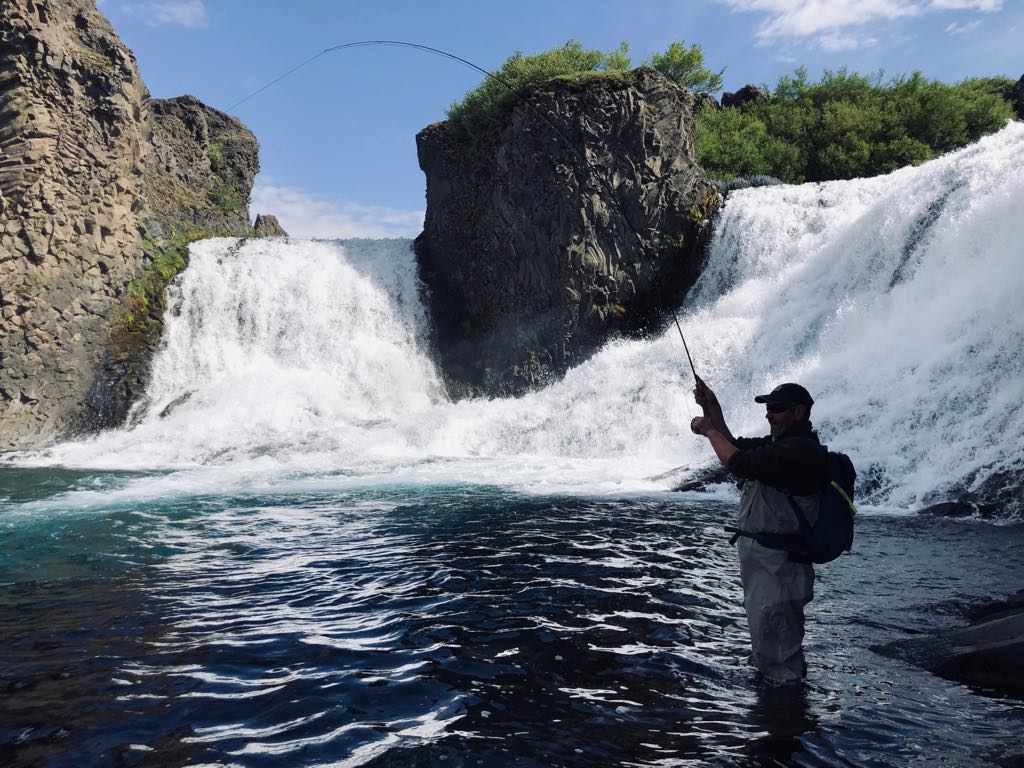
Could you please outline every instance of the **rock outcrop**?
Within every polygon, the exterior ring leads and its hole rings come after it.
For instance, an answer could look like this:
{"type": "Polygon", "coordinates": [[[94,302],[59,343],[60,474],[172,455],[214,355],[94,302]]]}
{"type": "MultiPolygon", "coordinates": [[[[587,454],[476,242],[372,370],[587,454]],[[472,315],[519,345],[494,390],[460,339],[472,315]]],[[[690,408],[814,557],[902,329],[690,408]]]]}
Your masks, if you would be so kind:
{"type": "Polygon", "coordinates": [[[288,237],[288,233],[283,228],[278,221],[276,216],[264,214],[257,214],[254,226],[254,233],[256,237],[288,237]]]}
{"type": "Polygon", "coordinates": [[[721,107],[741,107],[748,103],[755,103],[770,98],[769,92],[763,87],[751,84],[749,84],[734,92],[727,92],[722,94],[721,107]]]}
{"type": "Polygon", "coordinates": [[[194,97],[187,95],[165,100],[150,100],[148,105],[151,118],[150,150],[146,159],[144,216],[149,231],[159,225],[164,228],[191,227],[196,230],[228,236],[247,236],[252,234],[248,210],[249,198],[259,166],[258,145],[252,133],[236,118],[207,106],[194,97]]]}
{"type": "Polygon", "coordinates": [[[708,221],[722,199],[693,161],[693,94],[651,70],[643,69],[624,74],[595,76],[581,81],[554,80],[533,88],[488,124],[468,127],[446,121],[426,127],[417,137],[419,162],[427,177],[427,209],[424,230],[415,242],[420,274],[426,286],[442,373],[452,396],[520,394],[563,374],[615,335],[636,336],[662,327],[700,271],[708,221]]]}
{"type": "Polygon", "coordinates": [[[711,94],[703,92],[698,92],[694,94],[695,101],[694,112],[699,112],[705,109],[716,110],[721,108],[721,106],[716,98],[711,94]]]}
{"type": "Polygon", "coordinates": [[[185,264],[187,241],[212,234],[249,234],[248,197],[258,164],[256,139],[239,122],[188,97],[166,101],[150,100],[134,58],[90,0],[6,0],[0,8],[0,421],[4,425],[0,450],[40,446],[68,433],[117,424],[144,383],[150,352],[158,336],[164,286],[185,264]]]}
{"type": "Polygon", "coordinates": [[[965,616],[970,623],[966,626],[943,629],[916,637],[874,647],[877,652],[921,666],[945,678],[978,687],[994,690],[1005,695],[1024,698],[1024,590],[1002,600],[975,607],[965,616]]]}
{"type": "Polygon", "coordinates": [[[1024,75],[1023,74],[1013,87],[1012,95],[1012,99],[1015,111],[1018,118],[1024,120],[1024,75]]]}

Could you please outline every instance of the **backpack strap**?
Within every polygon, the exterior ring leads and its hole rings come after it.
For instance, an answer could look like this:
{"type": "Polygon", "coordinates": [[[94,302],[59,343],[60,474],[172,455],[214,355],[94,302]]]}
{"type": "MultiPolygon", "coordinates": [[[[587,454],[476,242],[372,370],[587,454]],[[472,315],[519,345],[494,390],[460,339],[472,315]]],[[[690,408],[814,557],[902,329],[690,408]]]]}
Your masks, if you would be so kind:
{"type": "Polygon", "coordinates": [[[747,531],[733,527],[725,527],[724,531],[734,533],[729,542],[733,546],[740,537],[747,537],[764,547],[794,553],[800,553],[804,548],[805,536],[801,533],[793,533],[789,534],[768,532],[755,532],[747,531]]]}
{"type": "MultiPolygon", "coordinates": [[[[735,545],[739,537],[747,537],[765,547],[789,552],[794,558],[801,562],[811,562],[803,558],[811,531],[811,525],[806,515],[790,494],[784,493],[796,517],[801,532],[788,534],[768,532],[752,532],[732,527],[725,527],[725,531],[733,534],[729,541],[730,546],[735,545]]],[[[826,456],[826,474],[828,449],[827,445],[820,445],[821,450],[826,456]]],[[[845,493],[840,489],[843,497],[849,500],[845,493]]]]}

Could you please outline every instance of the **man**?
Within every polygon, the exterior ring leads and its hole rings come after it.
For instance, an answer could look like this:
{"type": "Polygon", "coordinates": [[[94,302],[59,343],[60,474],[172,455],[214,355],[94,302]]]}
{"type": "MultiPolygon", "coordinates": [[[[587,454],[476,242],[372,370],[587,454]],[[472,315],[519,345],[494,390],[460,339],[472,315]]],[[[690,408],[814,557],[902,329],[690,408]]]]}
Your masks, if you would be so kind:
{"type": "MultiPolygon", "coordinates": [[[[826,458],[809,419],[813,400],[805,388],[795,383],[780,384],[768,394],[755,397],[755,402],[765,404],[771,435],[760,438],[733,437],[714,392],[698,377],[693,396],[705,415],[692,419],[691,430],[707,438],[721,463],[743,482],[738,529],[746,533],[767,532],[785,534],[799,534],[799,522],[789,499],[800,506],[811,524],[817,519],[820,494],[825,484],[826,458]]],[[[813,565],[797,560],[789,552],[764,546],[750,537],[738,534],[738,546],[745,607],[751,632],[752,662],[766,683],[777,685],[799,684],[806,672],[802,644],[804,632],[804,606],[813,598],[813,565]]]]}

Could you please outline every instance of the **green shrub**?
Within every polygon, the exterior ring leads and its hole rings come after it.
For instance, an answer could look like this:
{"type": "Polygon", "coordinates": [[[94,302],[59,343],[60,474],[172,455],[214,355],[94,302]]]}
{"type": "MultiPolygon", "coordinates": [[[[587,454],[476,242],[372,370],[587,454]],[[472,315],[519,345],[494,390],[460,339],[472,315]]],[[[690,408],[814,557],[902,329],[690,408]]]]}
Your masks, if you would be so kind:
{"type": "Polygon", "coordinates": [[[1012,108],[1005,96],[1012,82],[1004,78],[970,79],[954,86],[926,79],[919,73],[883,82],[882,75],[864,76],[845,71],[826,71],[818,83],[809,82],[805,69],[799,69],[791,76],[782,76],[770,99],[718,110],[704,110],[697,116],[697,159],[711,176],[726,178],[764,173],[792,183],[861,177],[883,173],[908,164],[917,164],[969,143],[1001,128],[1012,115],[1012,108]]]}
{"type": "Polygon", "coordinates": [[[211,165],[211,169],[217,172],[224,164],[224,156],[222,146],[218,143],[213,143],[208,146],[206,153],[211,165]]]}
{"type": "Polygon", "coordinates": [[[710,94],[721,90],[724,69],[716,73],[705,68],[702,48],[698,45],[686,46],[682,40],[671,43],[663,54],[653,54],[648,64],[668,78],[691,90],[710,94]]]}
{"type": "Polygon", "coordinates": [[[218,181],[209,193],[210,202],[216,210],[226,215],[234,213],[245,207],[246,201],[229,183],[222,181],[218,181]]]}
{"type": "MultiPolygon", "coordinates": [[[[632,67],[628,42],[622,42],[618,48],[608,52],[584,49],[579,41],[570,40],[563,45],[541,53],[525,55],[519,50],[506,60],[502,67],[465,95],[463,99],[452,104],[446,114],[448,119],[464,125],[487,120],[497,114],[502,108],[516,100],[524,88],[557,78],[569,78],[578,79],[600,73],[615,73],[629,71],[632,67]]],[[[654,55],[643,64],[652,67],[667,77],[692,90],[711,93],[720,89],[722,71],[716,73],[704,68],[703,52],[699,45],[686,46],[681,40],[670,44],[664,53],[654,55]]]]}
{"type": "Polygon", "coordinates": [[[452,104],[447,111],[447,119],[459,122],[472,122],[484,120],[494,116],[500,109],[516,100],[524,88],[559,77],[571,77],[599,71],[619,71],[628,70],[631,64],[628,54],[628,43],[622,43],[619,48],[607,53],[597,50],[585,50],[579,41],[570,40],[563,45],[541,53],[530,55],[517,51],[494,73],[494,77],[488,77],[478,86],[467,93],[462,100],[452,104]]]}

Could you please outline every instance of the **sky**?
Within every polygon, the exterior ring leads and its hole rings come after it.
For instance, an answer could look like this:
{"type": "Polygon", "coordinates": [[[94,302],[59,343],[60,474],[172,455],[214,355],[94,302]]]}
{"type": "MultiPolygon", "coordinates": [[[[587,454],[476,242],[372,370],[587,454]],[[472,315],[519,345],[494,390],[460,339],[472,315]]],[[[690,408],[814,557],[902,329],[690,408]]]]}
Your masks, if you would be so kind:
{"type": "Polygon", "coordinates": [[[518,0],[514,3],[467,0],[99,0],[98,4],[135,55],[151,95],[162,99],[189,93],[240,118],[260,140],[261,171],[254,187],[252,213],[273,213],[295,237],[414,237],[421,229],[425,204],[425,180],[417,162],[415,136],[424,126],[443,119],[446,108],[482,81],[481,73],[446,58],[416,50],[380,46],[349,49],[326,54],[243,103],[237,102],[329,47],[370,39],[400,40],[442,49],[493,71],[516,51],[536,54],[576,38],[587,48],[610,50],[626,40],[635,64],[677,40],[702,46],[707,67],[723,71],[724,91],[735,91],[749,82],[773,87],[779,77],[805,65],[812,78],[841,67],[865,74],[884,72],[887,77],[921,71],[927,77],[953,83],[969,77],[1001,75],[1018,79],[1024,72],[1024,0],[518,0]]]}

